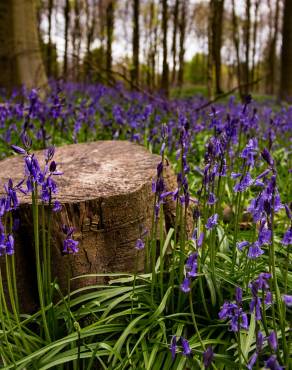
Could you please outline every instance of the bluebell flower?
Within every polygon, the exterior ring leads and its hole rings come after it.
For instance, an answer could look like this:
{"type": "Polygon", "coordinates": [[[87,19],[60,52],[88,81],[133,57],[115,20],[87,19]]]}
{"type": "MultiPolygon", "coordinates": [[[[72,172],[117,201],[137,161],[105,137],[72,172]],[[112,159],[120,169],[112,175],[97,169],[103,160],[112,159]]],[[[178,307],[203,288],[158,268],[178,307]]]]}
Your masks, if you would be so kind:
{"type": "Polygon", "coordinates": [[[185,292],[183,293],[188,293],[190,290],[190,284],[191,282],[189,278],[185,278],[183,281],[183,282],[180,286],[181,291],[185,292]]]}
{"type": "Polygon", "coordinates": [[[264,252],[260,247],[260,243],[257,241],[250,245],[248,253],[248,258],[253,259],[255,259],[261,256],[264,252]]]}
{"type": "Polygon", "coordinates": [[[73,254],[78,252],[79,250],[78,246],[79,242],[70,238],[66,239],[65,239],[63,243],[63,248],[62,252],[65,254],[73,254]]]}
{"type": "Polygon", "coordinates": [[[265,362],[265,366],[267,369],[274,370],[283,370],[283,367],[278,364],[280,363],[278,363],[276,355],[271,355],[273,356],[270,356],[268,360],[265,362]]]}
{"type": "Polygon", "coordinates": [[[198,239],[197,244],[198,247],[200,248],[202,246],[204,238],[204,232],[201,232],[198,239]]]}
{"type": "Polygon", "coordinates": [[[287,307],[292,307],[292,295],[283,295],[283,296],[282,298],[287,307]]]}
{"type": "Polygon", "coordinates": [[[273,351],[276,351],[278,346],[277,336],[275,331],[272,331],[269,336],[268,339],[269,344],[270,346],[273,351]]]}
{"type": "Polygon", "coordinates": [[[206,229],[210,230],[211,229],[216,225],[217,225],[218,221],[218,214],[215,214],[211,216],[207,221],[206,225],[206,229]]]}
{"type": "Polygon", "coordinates": [[[258,353],[256,351],[251,357],[247,365],[248,370],[252,370],[254,366],[256,363],[258,357],[258,353]]]}
{"type": "Polygon", "coordinates": [[[212,348],[213,347],[209,346],[208,347],[203,353],[203,362],[204,366],[206,369],[209,368],[212,362],[214,357],[214,353],[212,348]]]}
{"type": "Polygon", "coordinates": [[[240,241],[242,242],[237,242],[237,243],[236,245],[239,250],[242,251],[244,247],[248,246],[251,244],[247,241],[240,241]]]}
{"type": "Polygon", "coordinates": [[[217,200],[214,194],[215,193],[210,192],[207,202],[207,204],[212,205],[214,205],[215,204],[217,200]]]}
{"type": "Polygon", "coordinates": [[[54,212],[58,212],[62,210],[62,206],[60,202],[59,201],[55,201],[53,205],[52,211],[54,212]]]}
{"type": "Polygon", "coordinates": [[[285,245],[292,245],[292,228],[290,227],[285,233],[282,240],[281,241],[282,244],[285,245]]]}
{"type": "Polygon", "coordinates": [[[145,245],[142,239],[137,239],[135,247],[137,250],[143,250],[145,246],[145,245]]]}
{"type": "Polygon", "coordinates": [[[189,345],[189,343],[185,338],[181,337],[181,341],[183,350],[183,355],[188,356],[191,354],[191,349],[189,345]]]}
{"type": "Polygon", "coordinates": [[[176,336],[172,336],[172,338],[171,342],[170,347],[172,358],[173,361],[175,359],[177,346],[176,336]]]}
{"type": "Polygon", "coordinates": [[[8,235],[6,243],[6,254],[8,255],[10,255],[14,254],[14,239],[12,235],[10,235],[12,234],[8,235]]]}
{"type": "Polygon", "coordinates": [[[242,192],[244,191],[253,184],[253,180],[249,172],[247,172],[239,182],[233,188],[234,191],[237,192],[242,192]]]}
{"type": "Polygon", "coordinates": [[[239,327],[244,329],[248,329],[249,326],[248,319],[247,315],[240,306],[240,305],[234,303],[228,302],[224,302],[224,303],[218,315],[220,319],[224,319],[228,318],[231,319],[229,323],[230,330],[236,332],[238,331],[239,327]]]}

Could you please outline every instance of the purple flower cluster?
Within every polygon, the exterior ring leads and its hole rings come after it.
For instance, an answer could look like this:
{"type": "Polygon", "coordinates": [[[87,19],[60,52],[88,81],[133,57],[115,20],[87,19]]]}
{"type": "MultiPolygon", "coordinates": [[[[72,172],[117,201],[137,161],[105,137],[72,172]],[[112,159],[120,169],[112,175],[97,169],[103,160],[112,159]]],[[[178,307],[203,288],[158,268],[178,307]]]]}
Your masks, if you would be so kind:
{"type": "Polygon", "coordinates": [[[236,301],[235,303],[229,302],[225,302],[221,308],[220,312],[219,313],[219,318],[222,320],[226,319],[230,319],[230,323],[229,324],[230,330],[234,332],[238,332],[241,328],[247,330],[249,326],[247,314],[243,311],[242,306],[242,291],[240,287],[236,288],[236,301]]]}
{"type": "Polygon", "coordinates": [[[63,243],[63,248],[62,252],[65,254],[74,254],[78,252],[79,250],[78,246],[79,242],[73,239],[73,234],[75,230],[73,227],[68,227],[67,225],[63,225],[62,229],[64,234],[66,235],[65,239],[63,243]]]}
{"type": "Polygon", "coordinates": [[[262,296],[265,304],[272,304],[272,299],[273,299],[268,280],[272,279],[271,278],[271,274],[267,273],[260,273],[257,279],[250,283],[249,286],[250,289],[252,294],[252,299],[250,305],[250,313],[255,312],[255,319],[257,320],[261,320],[262,316],[262,296]]]}
{"type": "MultiPolygon", "coordinates": [[[[209,368],[214,358],[214,354],[213,350],[211,346],[207,346],[209,347],[204,351],[203,356],[203,362],[205,369],[209,368]]],[[[179,339],[181,343],[182,350],[182,354],[185,356],[190,356],[192,352],[189,344],[188,340],[181,336],[179,339]]],[[[171,353],[173,361],[175,359],[178,347],[178,341],[176,336],[174,335],[171,340],[170,347],[170,348],[171,353]]]]}
{"type": "Polygon", "coordinates": [[[183,293],[187,293],[190,291],[191,287],[191,278],[195,278],[197,276],[198,262],[198,254],[196,251],[188,256],[185,266],[185,275],[186,275],[181,285],[180,286],[181,291],[185,292],[183,293]]]}

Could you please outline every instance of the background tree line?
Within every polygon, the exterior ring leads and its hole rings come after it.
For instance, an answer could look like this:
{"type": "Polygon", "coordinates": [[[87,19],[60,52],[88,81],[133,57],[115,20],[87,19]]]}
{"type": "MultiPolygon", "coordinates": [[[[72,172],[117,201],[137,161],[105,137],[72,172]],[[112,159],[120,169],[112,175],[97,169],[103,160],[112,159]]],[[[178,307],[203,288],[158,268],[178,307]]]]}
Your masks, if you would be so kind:
{"type": "Polygon", "coordinates": [[[250,91],[277,95],[284,99],[292,95],[292,2],[288,0],[150,0],[12,0],[0,2],[0,69],[1,73],[0,86],[9,87],[22,83],[30,85],[46,81],[46,76],[53,78],[62,78],[69,81],[99,82],[113,85],[118,81],[122,81],[134,89],[160,90],[168,95],[170,90],[199,91],[205,92],[212,98],[237,87],[242,97],[250,91]]]}

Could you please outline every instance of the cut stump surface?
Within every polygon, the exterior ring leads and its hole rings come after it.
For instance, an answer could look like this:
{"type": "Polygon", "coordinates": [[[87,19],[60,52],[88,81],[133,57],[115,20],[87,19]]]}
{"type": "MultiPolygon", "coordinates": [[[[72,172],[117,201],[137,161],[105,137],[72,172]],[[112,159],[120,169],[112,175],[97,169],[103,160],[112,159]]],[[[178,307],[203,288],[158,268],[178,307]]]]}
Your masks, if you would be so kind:
{"type": "MultiPolygon", "coordinates": [[[[151,154],[142,146],[124,141],[99,141],[89,143],[69,145],[57,148],[54,159],[57,163],[57,171],[63,171],[63,176],[54,176],[59,189],[56,199],[62,203],[62,211],[53,215],[52,232],[52,250],[53,272],[62,288],[66,288],[68,276],[72,277],[87,274],[118,272],[134,272],[136,255],[135,244],[144,228],[150,230],[154,198],[151,188],[152,181],[156,176],[157,165],[161,159],[158,155],[151,154]],[[61,228],[63,224],[75,227],[74,238],[79,241],[79,252],[74,255],[62,255],[62,245],[64,238],[61,228]]],[[[16,236],[16,261],[18,272],[23,284],[34,286],[33,268],[33,238],[30,196],[19,195],[21,205],[19,209],[21,224],[20,230],[16,236]]],[[[0,161],[0,182],[2,190],[4,183],[11,177],[15,184],[23,178],[23,157],[15,156],[0,161]]],[[[104,278],[90,277],[89,278],[72,280],[71,290],[86,285],[104,282],[104,278]]],[[[168,166],[165,172],[165,182],[167,190],[173,190],[176,186],[176,179],[168,166]]],[[[173,205],[169,201],[165,206],[166,220],[173,220],[173,205]]],[[[144,254],[139,252],[138,270],[143,271],[144,254]]],[[[43,166],[44,153],[40,151],[35,153],[40,162],[43,166]]],[[[24,285],[20,289],[27,290],[24,285]]]]}

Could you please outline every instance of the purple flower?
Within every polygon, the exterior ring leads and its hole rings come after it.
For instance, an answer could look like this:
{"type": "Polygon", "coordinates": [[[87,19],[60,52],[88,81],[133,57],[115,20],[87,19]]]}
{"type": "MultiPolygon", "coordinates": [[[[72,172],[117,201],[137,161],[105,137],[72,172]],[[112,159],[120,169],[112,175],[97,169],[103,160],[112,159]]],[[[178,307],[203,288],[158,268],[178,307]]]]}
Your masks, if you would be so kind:
{"type": "Polygon", "coordinates": [[[262,158],[272,167],[273,167],[274,163],[274,162],[270,153],[267,148],[264,148],[261,153],[262,158]]]}
{"type": "Polygon", "coordinates": [[[202,246],[204,238],[204,232],[201,232],[198,239],[197,244],[198,247],[200,248],[202,246]]]}
{"type": "Polygon", "coordinates": [[[218,221],[218,214],[215,214],[211,216],[207,221],[206,225],[206,229],[210,230],[211,229],[216,225],[217,225],[218,221]]]}
{"type": "Polygon", "coordinates": [[[246,190],[246,189],[252,185],[253,181],[253,180],[249,172],[247,172],[243,178],[239,181],[239,183],[234,186],[233,189],[236,192],[242,192],[246,190]]]}
{"type": "Polygon", "coordinates": [[[191,350],[188,342],[185,338],[181,337],[182,346],[183,350],[183,355],[187,356],[191,354],[191,350]]]}
{"type": "Polygon", "coordinates": [[[186,263],[185,267],[187,272],[187,277],[196,277],[197,273],[197,263],[198,253],[196,252],[190,255],[187,260],[186,263]]]}
{"type": "Polygon", "coordinates": [[[292,295],[283,295],[283,300],[287,307],[292,307],[292,295]]]}
{"type": "Polygon", "coordinates": [[[180,286],[181,291],[185,292],[183,293],[188,293],[190,290],[190,280],[189,278],[185,278],[183,281],[183,282],[180,286]]]}
{"type": "Polygon", "coordinates": [[[269,344],[270,346],[273,351],[276,351],[278,346],[277,336],[275,331],[272,331],[269,336],[268,339],[269,344]]]}
{"type": "Polygon", "coordinates": [[[27,153],[26,150],[20,147],[15,145],[11,145],[11,147],[15,153],[16,152],[18,154],[26,155],[25,154],[27,153]]]}
{"type": "Polygon", "coordinates": [[[284,235],[282,240],[281,241],[282,244],[285,245],[292,245],[292,228],[291,228],[287,230],[284,235]]]}
{"type": "Polygon", "coordinates": [[[247,315],[238,304],[233,303],[229,302],[224,302],[224,303],[218,315],[220,319],[224,319],[228,318],[231,319],[229,325],[230,323],[230,330],[236,332],[238,331],[239,327],[244,329],[248,329],[249,324],[248,323],[248,319],[247,315]]]}
{"type": "Polygon", "coordinates": [[[238,243],[236,244],[238,249],[241,251],[242,251],[242,249],[250,244],[248,241],[244,241],[240,242],[236,242],[238,243]]]}
{"type": "Polygon", "coordinates": [[[214,356],[214,354],[211,346],[207,346],[209,347],[204,351],[203,356],[203,362],[206,369],[210,366],[213,360],[214,356]]]}
{"type": "Polygon", "coordinates": [[[214,205],[215,204],[217,200],[215,196],[211,191],[208,198],[207,204],[212,205],[214,205]]]}
{"type": "Polygon", "coordinates": [[[258,353],[262,351],[263,344],[264,340],[264,336],[262,332],[260,331],[258,331],[256,343],[256,350],[258,353]]]}
{"type": "Polygon", "coordinates": [[[240,287],[236,287],[235,298],[237,305],[243,304],[242,303],[242,289],[240,287]]]}
{"type": "Polygon", "coordinates": [[[78,246],[79,242],[69,238],[67,239],[65,239],[63,243],[63,253],[68,254],[73,254],[78,252],[79,250],[78,246]]]}
{"type": "Polygon", "coordinates": [[[53,205],[52,211],[54,212],[58,212],[62,210],[62,206],[60,202],[59,201],[55,201],[53,205]]]}
{"type": "Polygon", "coordinates": [[[144,241],[143,243],[142,239],[137,239],[135,247],[137,250],[143,250],[145,246],[144,241]]]}
{"type": "Polygon", "coordinates": [[[172,336],[172,338],[171,342],[170,347],[172,358],[173,361],[175,359],[177,346],[176,336],[172,336]]]}
{"type": "Polygon", "coordinates": [[[249,247],[248,256],[251,259],[255,259],[262,255],[264,252],[260,247],[259,242],[257,241],[254,243],[249,247]]]}
{"type": "Polygon", "coordinates": [[[14,254],[14,239],[12,235],[10,234],[7,239],[6,244],[6,253],[7,255],[11,255],[14,254]]]}
{"type": "Polygon", "coordinates": [[[255,365],[256,362],[258,357],[258,353],[256,351],[251,357],[249,361],[247,366],[248,370],[252,370],[254,365],[255,365]]]}
{"type": "Polygon", "coordinates": [[[283,370],[283,367],[280,366],[275,355],[273,355],[265,362],[265,366],[267,369],[274,370],[283,370]]]}

